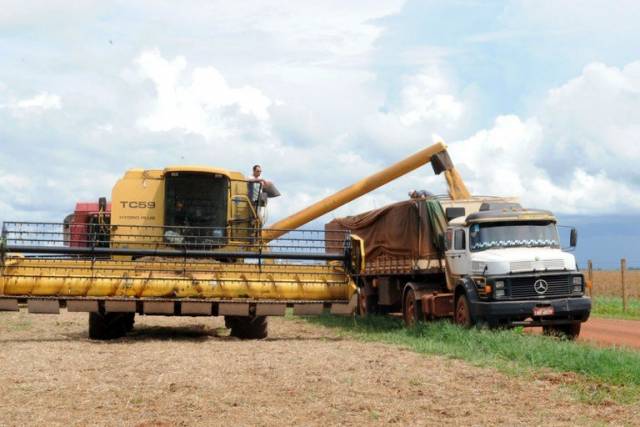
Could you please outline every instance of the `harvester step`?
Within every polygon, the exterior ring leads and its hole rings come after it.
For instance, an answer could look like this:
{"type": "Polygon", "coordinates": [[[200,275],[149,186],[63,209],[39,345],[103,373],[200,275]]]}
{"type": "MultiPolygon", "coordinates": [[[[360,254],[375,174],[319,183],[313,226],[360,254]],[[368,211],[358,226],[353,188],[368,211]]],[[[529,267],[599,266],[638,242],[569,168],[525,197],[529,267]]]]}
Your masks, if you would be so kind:
{"type": "Polygon", "coordinates": [[[58,300],[46,300],[30,299],[27,303],[29,313],[40,314],[59,314],[60,308],[60,304],[58,300]]]}
{"type": "Polygon", "coordinates": [[[0,311],[19,311],[18,300],[16,299],[6,299],[2,298],[4,299],[0,299],[0,311]]]}

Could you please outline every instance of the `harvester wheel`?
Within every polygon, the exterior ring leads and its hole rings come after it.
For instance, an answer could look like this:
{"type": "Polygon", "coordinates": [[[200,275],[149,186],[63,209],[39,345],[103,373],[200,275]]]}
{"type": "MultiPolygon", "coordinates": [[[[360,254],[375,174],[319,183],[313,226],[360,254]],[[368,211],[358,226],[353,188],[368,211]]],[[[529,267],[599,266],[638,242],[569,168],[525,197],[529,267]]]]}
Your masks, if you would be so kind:
{"type": "Polygon", "coordinates": [[[104,313],[91,312],[89,315],[89,339],[106,340],[119,338],[126,335],[129,327],[133,328],[133,316],[129,313],[104,313]]]}
{"type": "Polygon", "coordinates": [[[135,319],[135,313],[126,313],[123,319],[123,320],[127,333],[132,331],[134,327],[135,319]]]}
{"type": "Polygon", "coordinates": [[[242,339],[262,339],[266,338],[268,334],[267,325],[268,324],[266,316],[254,316],[250,317],[242,316],[225,316],[225,325],[232,330],[231,331],[230,335],[242,339]]]}
{"type": "Polygon", "coordinates": [[[463,293],[457,298],[455,306],[454,320],[457,325],[467,328],[470,328],[474,324],[470,311],[470,306],[467,295],[463,293]]]}
{"type": "Polygon", "coordinates": [[[562,325],[557,325],[543,326],[543,334],[549,336],[554,336],[571,340],[575,340],[579,336],[581,329],[581,323],[577,322],[579,323],[574,323],[562,325]]]}

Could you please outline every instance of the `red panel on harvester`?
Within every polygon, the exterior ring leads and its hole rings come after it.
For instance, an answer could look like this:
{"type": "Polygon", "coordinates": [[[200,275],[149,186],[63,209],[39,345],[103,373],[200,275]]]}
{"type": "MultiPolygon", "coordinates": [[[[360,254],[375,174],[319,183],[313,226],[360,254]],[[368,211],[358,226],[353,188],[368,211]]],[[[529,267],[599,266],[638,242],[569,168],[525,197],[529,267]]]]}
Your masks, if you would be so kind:
{"type": "MultiPolygon", "coordinates": [[[[78,202],[73,215],[70,220],[69,229],[69,236],[68,245],[72,247],[87,247],[88,245],[89,222],[99,214],[99,203],[83,202],[78,202]]],[[[111,211],[111,204],[108,202],[105,214],[108,217],[111,211]]]]}

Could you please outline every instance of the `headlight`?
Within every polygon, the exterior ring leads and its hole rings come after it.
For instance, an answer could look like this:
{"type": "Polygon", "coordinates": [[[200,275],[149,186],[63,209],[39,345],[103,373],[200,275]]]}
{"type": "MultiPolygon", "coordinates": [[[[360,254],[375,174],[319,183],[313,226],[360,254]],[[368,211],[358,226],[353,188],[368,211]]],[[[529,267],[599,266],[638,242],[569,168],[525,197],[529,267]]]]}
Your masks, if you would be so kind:
{"type": "MultiPolygon", "coordinates": [[[[495,284],[495,289],[504,289],[504,281],[496,281],[495,284]]],[[[504,295],[504,292],[503,293],[504,295]]]]}
{"type": "Polygon", "coordinates": [[[496,289],[495,293],[495,297],[497,298],[504,297],[505,295],[505,290],[503,289],[496,289]]]}
{"type": "Polygon", "coordinates": [[[573,292],[576,293],[582,293],[583,291],[583,277],[581,276],[574,276],[572,280],[573,286],[573,292]]]}

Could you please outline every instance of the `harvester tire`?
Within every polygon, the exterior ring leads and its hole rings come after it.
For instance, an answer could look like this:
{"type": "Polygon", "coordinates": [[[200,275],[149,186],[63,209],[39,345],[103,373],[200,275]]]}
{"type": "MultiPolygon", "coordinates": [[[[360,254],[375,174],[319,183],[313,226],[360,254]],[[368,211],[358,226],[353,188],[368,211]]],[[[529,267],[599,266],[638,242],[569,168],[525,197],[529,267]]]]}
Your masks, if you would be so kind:
{"type": "Polygon", "coordinates": [[[554,336],[571,340],[575,340],[579,336],[581,329],[581,323],[577,322],[579,323],[574,323],[562,325],[557,325],[543,326],[543,334],[549,336],[554,336]]]}
{"type": "Polygon", "coordinates": [[[254,316],[250,317],[242,316],[225,316],[225,325],[231,329],[230,335],[241,339],[263,339],[267,337],[268,333],[267,328],[268,324],[266,316],[254,316]]]}
{"type": "Polygon", "coordinates": [[[125,327],[127,333],[132,331],[134,327],[135,319],[135,313],[126,313],[124,318],[123,320],[125,327]]]}
{"type": "Polygon", "coordinates": [[[107,340],[119,338],[125,336],[128,331],[133,327],[133,316],[129,313],[103,313],[91,312],[89,315],[89,338],[99,340],[107,340]]]}

